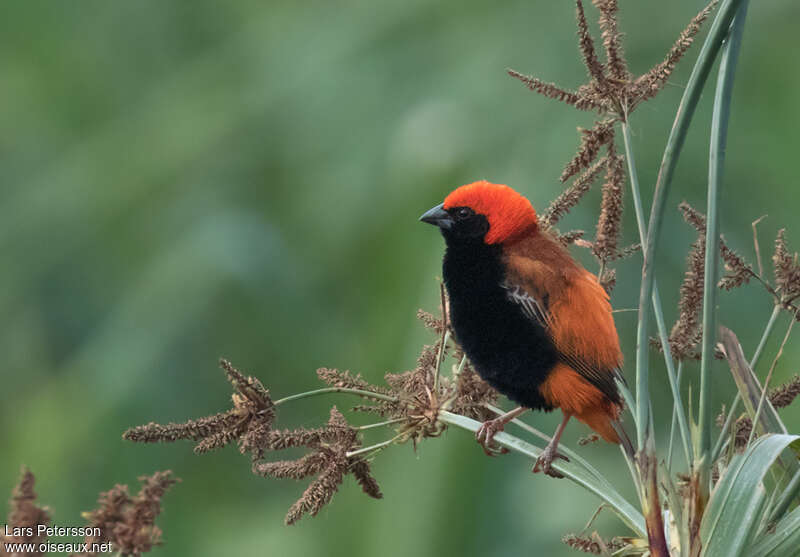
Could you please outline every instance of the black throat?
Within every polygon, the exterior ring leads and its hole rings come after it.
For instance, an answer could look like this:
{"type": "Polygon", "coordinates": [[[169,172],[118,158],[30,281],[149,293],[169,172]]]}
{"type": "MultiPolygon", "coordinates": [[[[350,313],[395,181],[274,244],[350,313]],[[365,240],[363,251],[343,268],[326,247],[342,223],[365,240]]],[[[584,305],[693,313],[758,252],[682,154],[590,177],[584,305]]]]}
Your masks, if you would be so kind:
{"type": "Polygon", "coordinates": [[[444,233],[447,246],[443,263],[443,277],[450,299],[450,317],[456,337],[480,375],[496,389],[514,401],[526,407],[549,410],[550,406],[543,400],[538,387],[552,369],[558,358],[556,350],[546,331],[537,323],[526,317],[518,306],[507,297],[506,290],[501,286],[506,278],[503,263],[503,248],[499,245],[488,245],[478,238],[469,239],[453,237],[444,233]]]}

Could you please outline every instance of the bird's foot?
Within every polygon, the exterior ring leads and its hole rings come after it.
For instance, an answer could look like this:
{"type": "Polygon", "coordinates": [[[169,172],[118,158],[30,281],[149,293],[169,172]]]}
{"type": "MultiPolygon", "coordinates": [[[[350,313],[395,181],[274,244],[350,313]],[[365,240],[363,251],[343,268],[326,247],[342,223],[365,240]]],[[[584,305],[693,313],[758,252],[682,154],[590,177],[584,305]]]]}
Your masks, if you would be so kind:
{"type": "Polygon", "coordinates": [[[542,472],[554,478],[562,478],[565,477],[552,467],[552,463],[555,458],[559,458],[569,462],[569,458],[557,452],[556,448],[552,445],[548,444],[541,456],[537,460],[532,470],[533,473],[542,472]]]}
{"type": "Polygon", "coordinates": [[[488,456],[494,456],[498,454],[504,454],[508,452],[508,449],[501,447],[494,442],[494,436],[499,432],[503,431],[507,421],[499,418],[483,422],[476,432],[476,439],[488,456]]]}

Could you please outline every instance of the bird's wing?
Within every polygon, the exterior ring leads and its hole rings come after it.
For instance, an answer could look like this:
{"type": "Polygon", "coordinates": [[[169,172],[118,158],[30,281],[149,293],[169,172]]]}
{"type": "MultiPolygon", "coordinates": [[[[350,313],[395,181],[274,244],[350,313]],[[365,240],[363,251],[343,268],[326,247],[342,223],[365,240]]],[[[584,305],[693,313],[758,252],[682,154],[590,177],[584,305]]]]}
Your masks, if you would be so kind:
{"type": "Polygon", "coordinates": [[[517,304],[525,316],[541,325],[552,340],[561,360],[598,388],[611,400],[617,404],[620,400],[620,395],[615,380],[622,377],[618,370],[623,360],[607,294],[599,284],[595,276],[582,268],[562,269],[527,257],[517,256],[508,258],[506,264],[507,276],[502,286],[506,291],[508,299],[517,304]]]}

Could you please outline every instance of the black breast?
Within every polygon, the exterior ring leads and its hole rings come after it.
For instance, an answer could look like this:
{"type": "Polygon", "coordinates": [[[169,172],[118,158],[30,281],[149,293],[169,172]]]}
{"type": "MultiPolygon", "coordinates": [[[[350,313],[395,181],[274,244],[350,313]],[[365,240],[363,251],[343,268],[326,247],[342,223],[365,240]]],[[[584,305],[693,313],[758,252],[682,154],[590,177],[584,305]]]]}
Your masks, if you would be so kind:
{"type": "Polygon", "coordinates": [[[537,323],[524,315],[518,305],[507,298],[506,291],[501,285],[506,275],[501,264],[502,248],[496,245],[487,245],[480,241],[452,241],[448,242],[443,264],[443,276],[450,300],[450,316],[455,335],[479,374],[497,390],[520,405],[536,409],[553,409],[543,399],[538,388],[557,361],[557,352],[545,330],[537,323]]]}

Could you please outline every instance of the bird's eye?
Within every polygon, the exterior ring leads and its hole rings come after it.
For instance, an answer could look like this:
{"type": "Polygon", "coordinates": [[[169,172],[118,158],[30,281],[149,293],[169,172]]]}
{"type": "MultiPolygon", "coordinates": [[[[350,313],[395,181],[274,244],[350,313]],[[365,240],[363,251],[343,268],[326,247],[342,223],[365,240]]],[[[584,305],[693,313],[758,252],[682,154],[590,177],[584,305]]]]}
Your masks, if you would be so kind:
{"type": "Polygon", "coordinates": [[[466,207],[462,207],[458,209],[456,213],[459,218],[464,219],[469,217],[473,215],[474,213],[471,208],[466,207]]]}

